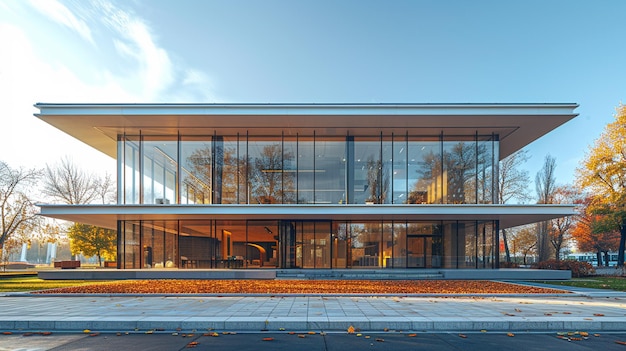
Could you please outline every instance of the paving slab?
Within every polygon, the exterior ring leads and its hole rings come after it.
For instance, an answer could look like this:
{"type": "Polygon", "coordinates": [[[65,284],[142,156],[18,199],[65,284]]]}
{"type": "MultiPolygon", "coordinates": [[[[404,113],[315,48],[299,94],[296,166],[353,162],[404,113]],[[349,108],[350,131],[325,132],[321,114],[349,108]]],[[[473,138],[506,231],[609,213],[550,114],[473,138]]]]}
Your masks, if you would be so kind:
{"type": "Polygon", "coordinates": [[[450,332],[459,331],[556,331],[567,330],[626,331],[626,293],[587,289],[559,295],[499,295],[445,296],[437,295],[391,296],[385,295],[363,296],[306,296],[296,295],[274,296],[213,296],[191,295],[165,296],[143,295],[66,295],[6,294],[0,295],[0,331],[81,331],[85,329],[114,332],[159,330],[163,331],[190,330],[274,331],[285,330],[345,331],[351,326],[363,331],[400,330],[450,332]]]}

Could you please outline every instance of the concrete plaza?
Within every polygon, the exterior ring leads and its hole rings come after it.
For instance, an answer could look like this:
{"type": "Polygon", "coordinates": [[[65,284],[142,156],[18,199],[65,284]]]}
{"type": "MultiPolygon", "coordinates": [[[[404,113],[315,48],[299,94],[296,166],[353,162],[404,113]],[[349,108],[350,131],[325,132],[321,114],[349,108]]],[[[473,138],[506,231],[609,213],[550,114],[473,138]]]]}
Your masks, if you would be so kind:
{"type": "Polygon", "coordinates": [[[275,296],[269,295],[242,296],[191,295],[163,296],[145,295],[61,295],[38,295],[19,293],[0,295],[0,331],[48,331],[81,332],[86,329],[103,332],[173,332],[240,331],[244,332],[273,331],[346,331],[351,326],[360,331],[375,331],[396,330],[421,332],[540,331],[570,331],[585,330],[591,332],[626,331],[626,293],[591,289],[572,289],[569,293],[553,295],[483,295],[461,296],[423,295],[395,296],[383,295],[349,296],[318,295],[312,296],[288,295],[275,296]]]}

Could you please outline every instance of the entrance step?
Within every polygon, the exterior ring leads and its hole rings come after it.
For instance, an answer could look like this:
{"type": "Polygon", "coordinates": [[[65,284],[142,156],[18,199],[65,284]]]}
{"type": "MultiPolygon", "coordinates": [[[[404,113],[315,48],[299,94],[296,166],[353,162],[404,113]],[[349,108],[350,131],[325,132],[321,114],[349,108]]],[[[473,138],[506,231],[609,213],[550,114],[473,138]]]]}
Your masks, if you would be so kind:
{"type": "Polygon", "coordinates": [[[296,279],[313,280],[336,279],[342,279],[347,280],[352,279],[356,280],[360,279],[369,280],[410,280],[443,279],[443,274],[438,270],[399,270],[393,269],[373,270],[351,269],[343,269],[339,270],[333,269],[278,269],[276,272],[276,279],[296,279]]]}

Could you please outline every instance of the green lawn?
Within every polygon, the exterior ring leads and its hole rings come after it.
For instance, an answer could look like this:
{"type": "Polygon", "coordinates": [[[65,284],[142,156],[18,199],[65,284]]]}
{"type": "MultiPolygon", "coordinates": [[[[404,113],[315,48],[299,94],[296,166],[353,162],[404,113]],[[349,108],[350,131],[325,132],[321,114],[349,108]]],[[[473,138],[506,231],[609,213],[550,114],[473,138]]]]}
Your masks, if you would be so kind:
{"type": "Polygon", "coordinates": [[[44,280],[40,279],[36,276],[20,275],[17,276],[13,275],[0,275],[0,292],[20,292],[40,290],[83,285],[96,283],[95,281],[75,280],[44,280]]]}
{"type": "Polygon", "coordinates": [[[564,281],[543,281],[539,282],[542,283],[560,286],[565,286],[580,287],[589,288],[606,289],[618,291],[626,291],[626,277],[619,277],[599,276],[597,277],[573,278],[572,280],[564,281]]]}

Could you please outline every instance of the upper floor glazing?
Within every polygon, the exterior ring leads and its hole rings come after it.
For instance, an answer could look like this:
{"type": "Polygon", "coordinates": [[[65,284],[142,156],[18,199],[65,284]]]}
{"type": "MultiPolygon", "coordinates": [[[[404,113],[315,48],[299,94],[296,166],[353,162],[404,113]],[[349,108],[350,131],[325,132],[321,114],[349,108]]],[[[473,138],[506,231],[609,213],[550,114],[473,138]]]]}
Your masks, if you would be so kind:
{"type": "Polygon", "coordinates": [[[327,136],[313,132],[309,135],[264,135],[244,132],[243,134],[198,136],[118,135],[118,203],[125,204],[319,204],[457,204],[495,203],[497,198],[496,189],[499,143],[497,135],[454,135],[450,134],[428,135],[395,134],[327,136]]]}

